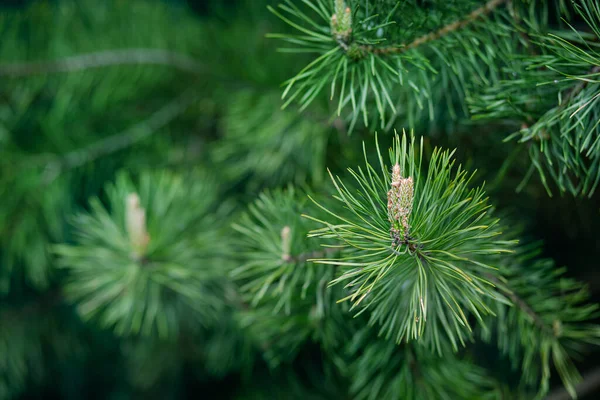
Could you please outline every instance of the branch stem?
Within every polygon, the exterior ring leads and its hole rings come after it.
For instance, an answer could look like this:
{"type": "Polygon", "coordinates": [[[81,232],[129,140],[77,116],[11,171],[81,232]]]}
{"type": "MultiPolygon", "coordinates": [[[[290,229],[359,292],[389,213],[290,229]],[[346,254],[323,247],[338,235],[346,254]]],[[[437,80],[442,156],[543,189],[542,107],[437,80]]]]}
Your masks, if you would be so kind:
{"type": "Polygon", "coordinates": [[[0,64],[0,76],[8,76],[17,77],[41,74],[78,71],[94,68],[119,65],[135,65],[144,64],[169,66],[186,72],[197,73],[204,70],[204,66],[191,57],[184,54],[168,50],[145,48],[127,48],[115,50],[108,50],[76,55],[50,61],[21,62],[0,64]]]}
{"type": "Polygon", "coordinates": [[[372,46],[360,46],[361,49],[370,53],[383,55],[388,54],[399,54],[418,47],[422,45],[439,39],[444,36],[460,29],[470,24],[476,20],[488,14],[508,0],[489,0],[486,4],[470,13],[463,19],[449,24],[436,31],[424,35],[417,38],[408,44],[397,46],[376,47],[372,46]]]}
{"type": "Polygon", "coordinates": [[[510,299],[513,304],[530,317],[536,326],[542,331],[554,335],[553,329],[531,308],[529,304],[505,285],[495,276],[491,274],[486,274],[486,278],[492,282],[510,299]]]}
{"type": "Polygon", "coordinates": [[[319,250],[311,252],[302,253],[294,256],[288,255],[284,255],[283,260],[290,263],[297,263],[304,262],[311,259],[318,259],[337,252],[341,250],[338,248],[326,248],[323,250],[319,250]]]}

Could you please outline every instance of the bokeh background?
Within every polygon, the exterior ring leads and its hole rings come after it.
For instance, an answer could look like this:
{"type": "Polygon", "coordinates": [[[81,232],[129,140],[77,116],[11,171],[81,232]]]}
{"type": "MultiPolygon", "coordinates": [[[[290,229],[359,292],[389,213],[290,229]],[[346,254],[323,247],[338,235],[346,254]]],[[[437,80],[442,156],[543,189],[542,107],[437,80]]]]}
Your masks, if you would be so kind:
{"type": "MultiPolygon", "coordinates": [[[[307,344],[300,349],[294,365],[274,374],[263,360],[254,356],[241,333],[228,325],[231,317],[226,313],[217,329],[189,329],[176,343],[122,337],[82,320],[61,294],[65,271],[57,267],[53,245],[74,242],[73,214],[90,209],[89,199],[97,196],[104,205],[109,202],[106,186],[124,172],[133,175],[154,167],[184,173],[193,170],[217,182],[216,203],[223,207],[223,240],[235,240],[235,233],[226,229],[261,190],[284,187],[290,183],[308,186],[317,191],[327,191],[326,166],[335,172],[362,163],[362,140],[372,141],[372,133],[358,129],[349,136],[342,121],[329,118],[334,107],[324,95],[301,114],[293,107],[281,110],[281,84],[310,59],[310,55],[278,53],[279,42],[265,37],[266,33],[290,30],[265,8],[276,1],[244,0],[55,0],[2,0],[0,6],[0,369],[12,371],[0,379],[0,398],[35,399],[222,398],[260,398],[257,393],[274,398],[299,386],[319,387],[324,373],[319,346],[307,344]],[[160,49],[151,62],[120,62],[119,49],[160,49]],[[71,59],[63,64],[51,61],[105,50],[98,59],[71,59]],[[22,72],[15,72],[13,63],[33,63],[20,66],[22,72]]],[[[477,169],[476,184],[485,182],[493,204],[522,228],[526,238],[543,241],[543,255],[568,268],[568,275],[588,283],[595,303],[600,300],[600,192],[589,198],[574,198],[569,195],[549,197],[540,182],[533,179],[519,194],[515,190],[527,168],[528,158],[501,144],[506,129],[501,126],[481,126],[449,120],[432,127],[428,120],[414,124],[415,134],[426,136],[426,145],[457,148],[457,159],[470,170],[477,169]],[[514,160],[504,171],[508,157],[514,160]]],[[[582,372],[594,371],[600,351],[577,363],[582,372]]],[[[397,121],[397,129],[409,128],[405,121],[397,121]]]]}

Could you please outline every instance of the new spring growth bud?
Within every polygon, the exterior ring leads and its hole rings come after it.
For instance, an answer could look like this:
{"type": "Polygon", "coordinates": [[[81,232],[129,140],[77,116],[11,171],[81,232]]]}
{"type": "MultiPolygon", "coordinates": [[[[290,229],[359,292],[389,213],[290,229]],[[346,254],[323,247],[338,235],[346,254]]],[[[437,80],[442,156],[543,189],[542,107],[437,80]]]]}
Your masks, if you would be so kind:
{"type": "Polygon", "coordinates": [[[412,177],[402,178],[400,167],[397,163],[392,170],[392,177],[391,188],[388,192],[388,218],[392,225],[392,231],[402,233],[400,240],[406,240],[409,233],[410,228],[408,223],[408,219],[412,211],[414,195],[414,186],[412,177]]]}
{"type": "Polygon", "coordinates": [[[337,40],[342,42],[347,43],[349,39],[352,32],[352,13],[350,8],[346,5],[344,0],[335,0],[335,12],[331,18],[331,30],[332,34],[337,40]]]}
{"type": "Polygon", "coordinates": [[[563,331],[562,329],[562,325],[561,321],[557,320],[554,320],[552,324],[552,329],[555,337],[561,337],[563,331]]]}
{"type": "Polygon", "coordinates": [[[282,260],[287,262],[291,261],[291,230],[289,226],[284,226],[281,231],[282,249],[282,260]]]}
{"type": "Polygon", "coordinates": [[[132,193],[127,196],[126,203],[126,226],[131,246],[133,250],[132,257],[137,260],[141,259],[144,255],[148,246],[150,239],[146,226],[146,213],[140,204],[140,200],[137,194],[132,193]]]}

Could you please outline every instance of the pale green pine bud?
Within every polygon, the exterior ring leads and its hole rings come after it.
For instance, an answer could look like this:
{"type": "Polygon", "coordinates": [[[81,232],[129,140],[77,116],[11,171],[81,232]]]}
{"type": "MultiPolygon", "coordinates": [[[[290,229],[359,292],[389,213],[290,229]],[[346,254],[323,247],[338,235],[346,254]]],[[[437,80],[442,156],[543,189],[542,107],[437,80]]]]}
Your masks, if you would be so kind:
{"type": "Polygon", "coordinates": [[[392,181],[391,185],[395,187],[398,187],[402,178],[401,174],[401,170],[399,164],[395,164],[393,168],[392,169],[392,181]]]}
{"type": "Polygon", "coordinates": [[[146,226],[146,211],[141,207],[139,197],[136,193],[132,193],[127,196],[126,203],[126,227],[132,249],[132,258],[139,260],[145,255],[150,239],[146,226]]]}
{"type": "Polygon", "coordinates": [[[286,262],[290,262],[292,258],[290,253],[291,251],[291,228],[287,225],[282,228],[281,232],[282,248],[282,260],[286,262]]]}
{"type": "Polygon", "coordinates": [[[341,19],[343,13],[347,6],[346,5],[344,0],[335,0],[334,7],[335,15],[336,15],[341,19]]]}
{"type": "Polygon", "coordinates": [[[392,177],[391,188],[388,193],[388,218],[392,225],[392,229],[402,228],[403,235],[402,239],[405,240],[410,228],[408,223],[408,219],[412,211],[414,196],[414,185],[412,177],[402,178],[400,166],[397,163],[392,170],[392,177]],[[397,227],[396,222],[401,225],[397,227]]]}
{"type": "Polygon", "coordinates": [[[342,28],[350,33],[352,29],[352,15],[350,7],[346,7],[342,15],[340,25],[342,28]]]}
{"type": "Polygon", "coordinates": [[[332,34],[339,40],[348,41],[352,31],[352,15],[351,10],[346,4],[344,0],[335,0],[335,12],[331,18],[331,30],[332,34]]]}
{"type": "Polygon", "coordinates": [[[414,186],[412,177],[400,179],[399,192],[399,206],[402,215],[410,215],[412,208],[414,193],[414,186]]]}

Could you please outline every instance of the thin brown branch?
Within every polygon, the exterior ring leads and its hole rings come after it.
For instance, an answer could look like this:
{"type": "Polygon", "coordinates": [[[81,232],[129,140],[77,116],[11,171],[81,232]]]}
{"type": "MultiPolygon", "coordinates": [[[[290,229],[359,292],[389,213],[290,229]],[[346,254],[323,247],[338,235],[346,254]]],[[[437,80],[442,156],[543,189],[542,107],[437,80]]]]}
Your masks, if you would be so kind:
{"type": "Polygon", "coordinates": [[[522,19],[518,13],[513,0],[509,0],[508,7],[509,13],[513,20],[516,27],[516,31],[517,31],[522,40],[523,44],[527,50],[528,54],[533,55],[537,55],[537,52],[533,45],[530,35],[521,27],[522,19]]]}
{"type": "Polygon", "coordinates": [[[446,35],[456,31],[468,25],[491,12],[496,8],[509,0],[489,0],[486,4],[470,13],[463,19],[447,25],[438,30],[419,37],[407,44],[398,46],[375,47],[373,46],[360,46],[361,49],[368,52],[376,54],[394,54],[403,53],[407,51],[418,47],[424,44],[437,40],[446,35]]]}
{"type": "Polygon", "coordinates": [[[0,76],[9,76],[16,77],[50,73],[69,72],[118,65],[160,65],[172,67],[187,72],[196,73],[204,71],[204,66],[188,55],[167,50],[143,48],[127,48],[123,49],[99,51],[86,54],[76,55],[50,61],[21,62],[0,64],[0,76]]]}
{"type": "MultiPolygon", "coordinates": [[[[599,367],[585,374],[584,375],[582,381],[575,386],[575,390],[578,396],[584,396],[588,394],[592,393],[600,387],[600,367],[599,367]]],[[[560,387],[549,394],[544,400],[570,400],[573,398],[571,396],[564,387],[560,387]]]]}
{"type": "Polygon", "coordinates": [[[486,278],[497,286],[499,290],[507,296],[515,306],[528,315],[537,327],[542,331],[554,335],[553,329],[530,307],[528,303],[511,290],[495,276],[491,274],[486,274],[486,278]]]}
{"type": "Polygon", "coordinates": [[[513,292],[505,288],[500,287],[500,290],[506,294],[510,299],[513,303],[516,306],[522,311],[526,313],[534,322],[538,328],[544,331],[550,330],[549,326],[545,324],[545,323],[541,318],[526,302],[513,292]]]}
{"type": "Polygon", "coordinates": [[[308,260],[322,258],[328,255],[333,254],[341,250],[338,248],[326,248],[323,250],[319,250],[311,252],[303,253],[293,256],[288,255],[284,254],[282,258],[285,262],[296,263],[304,262],[308,260]]]}

